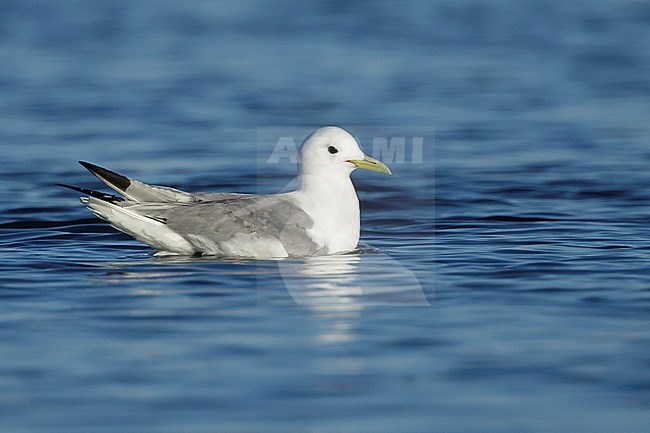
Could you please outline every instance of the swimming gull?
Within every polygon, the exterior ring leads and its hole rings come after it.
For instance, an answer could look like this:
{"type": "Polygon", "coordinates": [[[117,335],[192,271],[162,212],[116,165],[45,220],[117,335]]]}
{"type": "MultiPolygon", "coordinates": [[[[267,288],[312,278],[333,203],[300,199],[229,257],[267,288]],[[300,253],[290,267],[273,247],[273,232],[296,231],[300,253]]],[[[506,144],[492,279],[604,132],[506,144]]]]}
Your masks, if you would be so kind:
{"type": "Polygon", "coordinates": [[[92,164],[80,161],[83,166],[122,197],[83,188],[59,184],[87,195],[80,200],[97,216],[110,223],[113,227],[158,250],[158,254],[211,255],[234,257],[263,258],[324,255],[352,251],[357,247],[360,233],[360,219],[359,202],[349,175],[357,168],[392,174],[384,163],[363,154],[353,135],[338,127],[331,126],[318,129],[305,139],[299,152],[299,188],[292,192],[268,195],[225,193],[190,193],[168,187],[146,184],[92,164]]]}

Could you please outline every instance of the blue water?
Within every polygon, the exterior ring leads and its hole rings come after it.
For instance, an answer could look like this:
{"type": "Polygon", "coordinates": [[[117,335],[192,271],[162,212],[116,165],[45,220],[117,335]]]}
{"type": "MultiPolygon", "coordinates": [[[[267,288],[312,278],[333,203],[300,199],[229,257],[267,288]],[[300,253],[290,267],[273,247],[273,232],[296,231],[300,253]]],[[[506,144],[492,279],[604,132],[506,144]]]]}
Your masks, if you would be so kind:
{"type": "Polygon", "coordinates": [[[273,2],[15,1],[0,1],[0,430],[4,432],[621,432],[644,432],[650,424],[650,5],[629,0],[580,2],[552,1],[273,2]],[[306,260],[264,261],[155,258],[151,249],[107,227],[83,208],[73,192],[53,187],[58,182],[101,188],[75,161],[88,160],[142,180],[197,191],[275,192],[287,186],[296,167],[267,162],[274,145],[283,135],[299,142],[313,128],[329,124],[341,125],[357,135],[367,153],[373,153],[373,137],[402,137],[405,154],[380,154],[395,172],[392,178],[369,172],[353,174],[363,208],[361,249],[345,256],[306,260]]]}

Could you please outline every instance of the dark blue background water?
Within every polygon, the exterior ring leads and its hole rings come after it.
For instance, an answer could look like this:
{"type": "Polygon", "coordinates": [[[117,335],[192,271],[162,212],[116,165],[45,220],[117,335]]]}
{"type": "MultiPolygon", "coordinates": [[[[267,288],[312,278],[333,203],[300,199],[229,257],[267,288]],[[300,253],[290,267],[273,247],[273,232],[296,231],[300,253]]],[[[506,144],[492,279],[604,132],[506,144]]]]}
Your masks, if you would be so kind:
{"type": "Polygon", "coordinates": [[[650,253],[650,4],[639,1],[558,1],[280,2],[2,1],[0,7],[0,429],[4,432],[424,432],[643,432],[650,423],[649,257],[650,253]],[[54,182],[99,186],[75,161],[89,160],[146,181],[201,191],[274,192],[293,175],[291,167],[264,164],[273,130],[290,135],[334,123],[359,135],[368,154],[375,136],[423,137],[423,160],[390,161],[394,177],[355,172],[363,213],[362,249],[357,253],[332,259],[272,261],[163,260],[152,257],[150,249],[106,227],[79,205],[73,192],[53,188],[54,182]],[[419,287],[432,306],[412,306],[403,290],[419,287]]]}

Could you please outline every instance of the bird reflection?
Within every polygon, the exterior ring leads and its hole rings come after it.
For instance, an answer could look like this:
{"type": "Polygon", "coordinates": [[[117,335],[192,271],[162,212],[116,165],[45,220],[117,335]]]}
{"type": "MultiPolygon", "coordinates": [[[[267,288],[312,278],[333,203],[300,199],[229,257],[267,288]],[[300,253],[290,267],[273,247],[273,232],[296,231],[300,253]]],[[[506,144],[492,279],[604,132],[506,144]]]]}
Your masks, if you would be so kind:
{"type": "Polygon", "coordinates": [[[369,305],[408,305],[425,306],[430,305],[422,290],[420,283],[413,273],[388,255],[377,252],[372,254],[364,254],[354,253],[306,258],[300,261],[279,261],[278,265],[286,287],[296,303],[313,308],[332,310],[340,309],[357,310],[369,305]]]}
{"type": "Polygon", "coordinates": [[[300,261],[279,261],[279,268],[286,287],[295,302],[301,305],[318,308],[323,306],[327,309],[349,309],[353,310],[361,308],[356,298],[364,293],[358,281],[357,268],[362,259],[356,254],[345,254],[328,256],[310,257],[300,261]]]}

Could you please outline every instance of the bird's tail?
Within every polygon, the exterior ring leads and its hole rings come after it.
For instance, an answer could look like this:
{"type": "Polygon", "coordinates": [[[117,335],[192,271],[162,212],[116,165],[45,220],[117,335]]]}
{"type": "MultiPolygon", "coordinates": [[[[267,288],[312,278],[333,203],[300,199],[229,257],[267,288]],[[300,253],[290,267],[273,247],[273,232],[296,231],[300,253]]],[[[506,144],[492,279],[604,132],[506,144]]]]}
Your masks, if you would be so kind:
{"type": "Polygon", "coordinates": [[[194,254],[194,249],[185,238],[167,226],[165,220],[144,215],[139,213],[135,210],[123,205],[128,202],[115,203],[91,196],[82,198],[82,202],[98,217],[108,222],[116,229],[133,237],[138,240],[147,244],[160,251],[166,251],[183,254],[194,254]]]}

